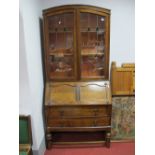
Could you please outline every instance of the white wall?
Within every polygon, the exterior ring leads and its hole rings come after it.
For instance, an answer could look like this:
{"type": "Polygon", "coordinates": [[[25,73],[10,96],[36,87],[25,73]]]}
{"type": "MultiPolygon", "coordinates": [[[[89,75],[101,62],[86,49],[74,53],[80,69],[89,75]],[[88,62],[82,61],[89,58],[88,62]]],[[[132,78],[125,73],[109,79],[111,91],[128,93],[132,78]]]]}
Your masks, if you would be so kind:
{"type": "Polygon", "coordinates": [[[41,51],[40,32],[40,28],[39,19],[41,15],[41,9],[40,11],[41,1],[37,0],[20,0],[20,46],[19,51],[20,61],[19,76],[20,74],[19,81],[20,88],[19,101],[19,110],[20,114],[30,114],[31,116],[32,123],[33,143],[33,147],[31,147],[35,150],[39,150],[38,149],[44,136],[43,124],[42,115],[42,109],[43,87],[43,81],[42,64],[41,51]]]}
{"type": "Polygon", "coordinates": [[[110,35],[111,33],[110,40],[111,38],[110,47],[110,61],[116,61],[119,65],[124,62],[135,62],[135,48],[134,41],[135,43],[134,36],[134,27],[135,23],[134,18],[134,10],[135,12],[134,4],[135,0],[43,0],[42,10],[43,9],[44,9],[56,6],[70,4],[81,4],[92,5],[107,8],[111,10],[111,28],[110,35]]]}

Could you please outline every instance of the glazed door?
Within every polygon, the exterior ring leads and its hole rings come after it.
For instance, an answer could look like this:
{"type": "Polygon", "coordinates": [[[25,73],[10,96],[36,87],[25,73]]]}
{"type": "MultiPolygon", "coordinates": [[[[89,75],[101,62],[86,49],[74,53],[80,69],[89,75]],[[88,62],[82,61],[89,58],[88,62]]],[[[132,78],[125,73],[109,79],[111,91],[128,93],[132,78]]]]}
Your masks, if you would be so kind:
{"type": "Polygon", "coordinates": [[[108,56],[109,50],[109,45],[108,47],[109,41],[109,24],[108,26],[109,21],[109,17],[105,14],[101,14],[97,12],[91,13],[94,11],[86,12],[84,10],[80,10],[79,13],[79,38],[79,43],[80,65],[80,69],[81,79],[107,79],[108,77],[108,64],[109,54],[108,56]]]}
{"type": "Polygon", "coordinates": [[[76,19],[74,10],[71,11],[55,12],[50,14],[49,16],[46,16],[45,21],[45,30],[48,32],[45,32],[46,36],[45,36],[46,56],[47,60],[46,64],[47,72],[47,76],[49,80],[58,80],[56,81],[76,79],[76,62],[75,64],[76,58],[76,48],[75,37],[76,33],[75,28],[75,21],[76,19]]]}

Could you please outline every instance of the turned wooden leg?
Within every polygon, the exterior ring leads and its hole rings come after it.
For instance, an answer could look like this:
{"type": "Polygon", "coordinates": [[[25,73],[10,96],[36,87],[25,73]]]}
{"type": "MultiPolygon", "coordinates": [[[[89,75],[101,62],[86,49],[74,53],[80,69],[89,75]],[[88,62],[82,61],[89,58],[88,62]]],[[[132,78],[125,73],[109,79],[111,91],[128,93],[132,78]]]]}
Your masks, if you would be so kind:
{"type": "Polygon", "coordinates": [[[49,131],[46,135],[47,147],[47,149],[50,149],[52,146],[52,135],[49,131]]]}
{"type": "Polygon", "coordinates": [[[107,148],[110,148],[110,140],[111,136],[110,132],[107,132],[106,135],[106,140],[105,144],[107,148]]]}

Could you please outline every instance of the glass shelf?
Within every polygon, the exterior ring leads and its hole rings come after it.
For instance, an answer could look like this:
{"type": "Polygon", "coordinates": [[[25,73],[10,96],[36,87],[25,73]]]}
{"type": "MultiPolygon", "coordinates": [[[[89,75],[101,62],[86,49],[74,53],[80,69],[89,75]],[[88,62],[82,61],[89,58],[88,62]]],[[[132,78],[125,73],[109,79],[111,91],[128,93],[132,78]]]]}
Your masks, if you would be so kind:
{"type": "Polygon", "coordinates": [[[97,52],[98,53],[81,53],[82,56],[103,56],[104,54],[105,53],[101,53],[97,52]]]}
{"type": "Polygon", "coordinates": [[[51,53],[48,55],[59,57],[68,56],[72,56],[74,54],[72,53],[51,53]]]}
{"type": "Polygon", "coordinates": [[[73,49],[67,48],[69,49],[65,48],[61,48],[57,49],[49,49],[50,53],[48,54],[53,55],[73,55],[73,49]]]}

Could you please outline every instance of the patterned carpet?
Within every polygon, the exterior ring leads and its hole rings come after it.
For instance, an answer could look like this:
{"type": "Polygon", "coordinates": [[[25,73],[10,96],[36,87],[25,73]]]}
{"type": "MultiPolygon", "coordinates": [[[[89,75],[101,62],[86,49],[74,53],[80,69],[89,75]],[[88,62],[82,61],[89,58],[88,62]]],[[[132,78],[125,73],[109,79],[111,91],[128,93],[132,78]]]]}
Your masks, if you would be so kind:
{"type": "Polygon", "coordinates": [[[133,139],[134,141],[135,131],[135,97],[131,96],[133,97],[113,97],[112,100],[112,108],[113,106],[112,113],[112,140],[120,140],[133,139]]]}

